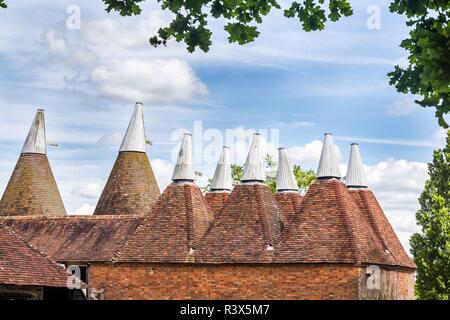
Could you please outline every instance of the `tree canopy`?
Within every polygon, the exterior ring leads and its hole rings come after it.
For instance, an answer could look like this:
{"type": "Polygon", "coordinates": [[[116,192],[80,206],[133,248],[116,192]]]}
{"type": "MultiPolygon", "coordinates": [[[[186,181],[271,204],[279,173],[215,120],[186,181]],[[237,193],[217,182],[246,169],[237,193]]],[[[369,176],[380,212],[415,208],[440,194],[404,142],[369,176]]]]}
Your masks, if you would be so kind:
{"type": "Polygon", "coordinates": [[[411,241],[412,252],[417,269],[416,290],[416,296],[420,299],[439,299],[450,300],[450,129],[447,136],[447,144],[445,148],[434,152],[433,161],[429,165],[429,180],[426,182],[424,190],[419,199],[421,207],[416,216],[417,223],[421,228],[421,232],[413,235],[411,241]]]}
{"type": "MultiPolygon", "coordinates": [[[[192,52],[199,48],[206,53],[210,49],[212,32],[208,27],[208,20],[223,18],[226,22],[224,29],[228,34],[228,39],[230,43],[246,44],[252,42],[259,36],[258,25],[263,22],[263,18],[275,9],[282,10],[278,0],[159,0],[162,9],[173,13],[174,17],[169,26],[160,28],[156,34],[150,38],[150,42],[153,46],[166,45],[170,39],[174,39],[178,42],[182,41],[186,44],[188,52],[192,52]]],[[[284,17],[298,19],[304,31],[322,30],[328,20],[335,22],[343,16],[350,16],[353,12],[347,0],[304,0],[300,2],[294,1],[284,10],[284,17]]],[[[104,0],[108,12],[114,10],[125,16],[138,15],[142,12],[140,5],[144,0],[104,0]]]]}
{"type": "Polygon", "coordinates": [[[6,8],[7,6],[7,5],[5,1],[6,0],[0,0],[0,8],[6,8]]]}
{"type": "Polygon", "coordinates": [[[408,38],[403,41],[400,46],[406,50],[409,54],[408,58],[409,64],[405,69],[397,65],[394,71],[390,73],[390,84],[395,86],[399,92],[417,94],[423,98],[415,102],[424,107],[436,107],[436,116],[441,127],[448,128],[448,124],[443,117],[450,113],[450,0],[396,0],[391,3],[390,9],[392,12],[404,15],[408,18],[407,24],[411,29],[408,38]]]}

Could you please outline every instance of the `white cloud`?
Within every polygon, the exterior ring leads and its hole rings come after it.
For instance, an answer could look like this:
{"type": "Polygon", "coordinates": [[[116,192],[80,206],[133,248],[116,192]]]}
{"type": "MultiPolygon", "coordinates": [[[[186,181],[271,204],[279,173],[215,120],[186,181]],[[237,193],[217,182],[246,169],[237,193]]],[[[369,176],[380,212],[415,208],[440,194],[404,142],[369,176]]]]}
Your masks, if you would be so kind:
{"type": "Polygon", "coordinates": [[[151,159],[151,164],[157,180],[159,186],[162,192],[171,182],[172,175],[173,173],[174,167],[173,163],[170,162],[162,159],[151,159]]]}
{"type": "Polygon", "coordinates": [[[87,42],[93,45],[101,45],[109,47],[113,46],[117,46],[121,48],[128,48],[133,49],[145,47],[148,47],[148,40],[151,35],[155,34],[159,28],[168,25],[170,22],[167,13],[157,9],[153,9],[147,17],[141,16],[138,21],[128,25],[124,25],[123,21],[121,22],[109,18],[89,21],[83,24],[82,35],[87,42]]]}
{"type": "MultiPolygon", "coordinates": [[[[303,146],[296,146],[288,148],[288,153],[291,160],[295,163],[299,163],[302,167],[311,168],[317,168],[320,158],[323,143],[319,140],[315,140],[309,143],[308,143],[303,146]]],[[[339,160],[343,157],[339,147],[335,144],[335,148],[338,159],[339,160]]]]}
{"type": "Polygon", "coordinates": [[[444,147],[446,143],[447,133],[447,129],[441,128],[435,132],[434,137],[435,140],[440,147],[444,147]]]}
{"type": "Polygon", "coordinates": [[[95,209],[95,206],[88,204],[84,204],[79,208],[77,209],[71,214],[76,215],[92,215],[95,209]]]}
{"type": "Polygon", "coordinates": [[[71,193],[73,196],[90,199],[98,199],[103,189],[103,183],[97,182],[91,182],[84,185],[85,186],[77,187],[73,188],[71,193]]]}
{"type": "Polygon", "coordinates": [[[420,106],[415,103],[413,98],[402,98],[396,100],[390,105],[387,107],[387,111],[390,115],[397,116],[406,116],[411,114],[418,110],[419,110],[420,106]]]}
{"type": "Polygon", "coordinates": [[[147,102],[155,103],[176,101],[196,99],[203,96],[207,93],[207,88],[196,76],[189,64],[182,60],[176,59],[145,59],[133,58],[124,60],[114,59],[109,63],[105,65],[99,65],[91,72],[91,80],[97,87],[100,94],[107,97],[124,99],[128,101],[132,101],[141,99],[147,102]]]}
{"type": "Polygon", "coordinates": [[[418,200],[428,176],[426,163],[412,162],[405,160],[400,160],[388,159],[373,166],[366,167],[369,186],[373,190],[383,209],[387,217],[400,239],[407,252],[409,252],[409,239],[413,233],[419,231],[415,221],[415,213],[420,208],[418,200]]]}

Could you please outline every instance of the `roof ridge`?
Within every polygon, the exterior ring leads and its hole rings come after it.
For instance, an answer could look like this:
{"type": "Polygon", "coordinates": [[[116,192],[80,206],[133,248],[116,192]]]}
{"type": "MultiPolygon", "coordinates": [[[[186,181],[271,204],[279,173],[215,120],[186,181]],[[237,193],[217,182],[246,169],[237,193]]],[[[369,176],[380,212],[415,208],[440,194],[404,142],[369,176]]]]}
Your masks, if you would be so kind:
{"type": "MultiPolygon", "coordinates": [[[[367,194],[371,194],[374,199],[373,204],[375,204],[380,212],[384,214],[383,210],[381,207],[372,191],[368,189],[361,189],[357,190],[362,200],[365,204],[365,211],[371,218],[369,222],[371,227],[375,228],[374,232],[379,239],[383,247],[383,250],[389,254],[397,264],[401,266],[405,266],[406,262],[402,258],[402,252],[397,252],[397,249],[405,251],[397,235],[390,224],[390,223],[386,216],[382,217],[387,223],[387,227],[393,232],[389,232],[395,237],[395,241],[400,245],[400,248],[392,248],[386,241],[380,229],[380,224],[374,221],[374,215],[368,206],[369,202],[373,202],[368,198],[367,194]]],[[[409,256],[404,252],[409,260],[411,260],[409,256]]],[[[392,244],[395,246],[398,244],[392,244]]]]}
{"type": "Polygon", "coordinates": [[[145,220],[147,216],[151,215],[153,211],[157,209],[162,201],[163,195],[166,192],[167,188],[159,198],[150,211],[142,216],[143,219],[139,226],[136,228],[132,234],[125,242],[116,252],[113,256],[111,260],[113,263],[118,262],[118,260],[123,252],[127,250],[129,247],[130,242],[132,241],[140,229],[144,227],[146,225],[147,221],[145,220]]]}
{"type": "Polygon", "coordinates": [[[195,226],[192,224],[194,224],[193,207],[192,199],[192,195],[189,184],[185,184],[184,187],[184,196],[186,215],[186,219],[187,239],[190,247],[193,247],[195,242],[194,230],[195,226]]]}
{"type": "Polygon", "coordinates": [[[14,231],[2,222],[0,220],[0,228],[2,228],[7,232],[8,232],[33,251],[46,259],[51,262],[58,271],[62,271],[65,275],[67,273],[65,268],[62,267],[59,263],[54,260],[48,255],[41,251],[36,247],[34,246],[29,242],[24,239],[14,231]]]}
{"type": "Polygon", "coordinates": [[[257,184],[253,185],[254,190],[257,203],[258,210],[258,214],[261,221],[262,227],[262,231],[263,235],[268,241],[270,245],[274,245],[274,243],[272,243],[274,239],[271,239],[271,237],[267,223],[266,218],[268,218],[268,214],[266,206],[263,205],[262,191],[261,190],[257,184]]]}
{"type": "Polygon", "coordinates": [[[345,229],[348,234],[351,241],[350,246],[355,250],[352,253],[357,264],[360,262],[360,257],[361,253],[358,244],[354,230],[355,225],[354,227],[353,223],[346,213],[346,207],[343,199],[339,195],[340,187],[339,183],[343,183],[336,180],[333,187],[334,193],[340,214],[344,217],[344,222],[346,225],[345,229]]]}
{"type": "MultiPolygon", "coordinates": [[[[367,199],[366,195],[360,192],[359,191],[363,191],[362,190],[358,190],[358,192],[358,193],[362,199],[365,203],[366,204],[363,209],[364,209],[365,217],[366,215],[368,219],[370,224],[375,227],[375,233],[381,242],[384,250],[388,250],[388,247],[386,242],[382,235],[378,224],[374,223],[374,219],[372,215],[367,215],[367,213],[369,209],[367,206],[368,199],[367,199]]],[[[396,257],[394,255],[394,259],[397,261],[396,257]]]]}

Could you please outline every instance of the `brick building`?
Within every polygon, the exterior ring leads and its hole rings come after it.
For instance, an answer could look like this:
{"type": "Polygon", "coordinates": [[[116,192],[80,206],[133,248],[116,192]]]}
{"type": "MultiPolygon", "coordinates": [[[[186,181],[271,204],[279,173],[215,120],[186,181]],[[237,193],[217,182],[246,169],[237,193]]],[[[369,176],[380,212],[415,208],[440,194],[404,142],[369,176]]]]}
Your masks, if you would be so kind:
{"type": "MultiPolygon", "coordinates": [[[[160,196],[149,162],[138,160],[146,156],[145,135],[143,129],[142,106],[138,103],[114,167],[103,192],[94,216],[67,216],[62,208],[58,216],[46,216],[44,211],[45,203],[32,202],[32,211],[41,214],[10,214],[9,209],[15,213],[14,204],[7,200],[0,212],[0,222],[6,225],[28,242],[60,263],[82,267],[84,281],[106,299],[413,299],[415,265],[405,252],[372,192],[368,189],[358,147],[352,144],[346,181],[342,180],[330,133],[326,134],[316,180],[302,198],[299,193],[285,150],[280,150],[277,193],[273,194],[264,183],[265,177],[260,135],[255,135],[247,158],[241,183],[233,188],[227,147],[223,151],[211,185],[211,191],[204,196],[195,182],[191,136],[185,133],[171,183],[160,196]],[[126,178],[140,173],[147,177],[140,180],[126,178]],[[121,157],[128,157],[123,165],[121,157]]],[[[53,189],[48,189],[48,193],[59,193],[53,189]]],[[[31,199],[34,191],[29,189],[31,199]]]]}

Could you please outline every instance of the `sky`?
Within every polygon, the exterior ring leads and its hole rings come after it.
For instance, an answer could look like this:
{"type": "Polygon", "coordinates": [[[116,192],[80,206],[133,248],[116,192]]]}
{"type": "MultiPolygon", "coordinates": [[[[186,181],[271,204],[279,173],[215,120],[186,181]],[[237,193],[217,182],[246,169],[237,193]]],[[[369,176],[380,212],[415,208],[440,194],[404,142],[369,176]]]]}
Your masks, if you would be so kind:
{"type": "MultiPolygon", "coordinates": [[[[269,14],[260,27],[261,35],[254,43],[244,46],[228,44],[223,21],[212,19],[213,43],[209,52],[188,53],[182,43],[169,42],[167,47],[153,48],[147,42],[158,28],[170,23],[171,14],[160,10],[156,1],[146,1],[141,16],[123,17],[114,12],[106,13],[103,2],[82,0],[7,1],[9,8],[0,11],[0,194],[4,190],[15,164],[37,108],[45,108],[48,142],[59,146],[48,148],[48,155],[67,210],[71,214],[91,214],[111,169],[136,101],[143,101],[147,136],[152,141],[148,153],[161,190],[169,184],[181,133],[185,130],[193,132],[196,168],[202,174],[197,183],[203,185],[212,177],[222,144],[232,145],[234,163],[244,164],[249,141],[234,142],[233,137],[250,137],[254,129],[266,135],[270,152],[276,156],[277,147],[287,147],[292,162],[316,170],[324,133],[332,132],[338,149],[342,172],[344,176],[351,142],[359,142],[370,184],[404,246],[409,249],[408,239],[416,230],[415,213],[419,207],[417,199],[427,178],[427,162],[431,161],[433,149],[443,146],[445,131],[439,128],[432,109],[423,109],[414,104],[415,97],[398,93],[389,85],[387,74],[396,65],[405,65],[408,56],[398,45],[408,34],[404,18],[389,13],[387,0],[351,1],[355,14],[336,23],[327,23],[326,30],[308,33],[301,30],[298,20],[284,18],[280,11],[269,14]]],[[[289,3],[281,1],[283,9],[289,3]]]]}

